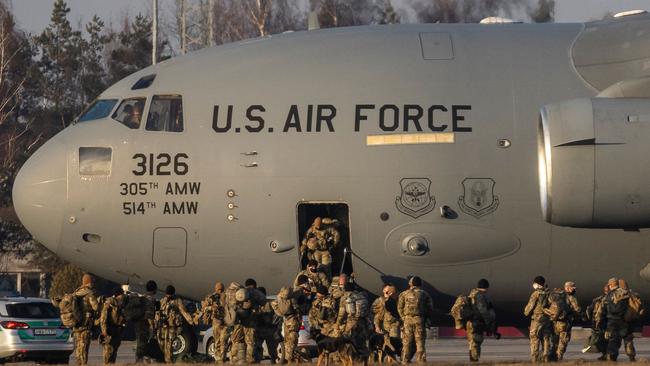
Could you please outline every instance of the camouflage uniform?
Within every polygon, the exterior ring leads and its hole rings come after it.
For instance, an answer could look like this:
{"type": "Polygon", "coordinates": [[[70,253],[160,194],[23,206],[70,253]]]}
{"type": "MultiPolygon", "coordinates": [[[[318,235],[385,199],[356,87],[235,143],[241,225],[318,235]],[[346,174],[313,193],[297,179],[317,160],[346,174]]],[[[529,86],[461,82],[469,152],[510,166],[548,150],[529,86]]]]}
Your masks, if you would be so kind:
{"type": "Polygon", "coordinates": [[[183,327],[183,319],[190,324],[194,324],[192,317],[187,310],[182,300],[174,296],[166,295],[160,302],[160,310],[158,315],[160,322],[159,344],[161,344],[164,355],[165,363],[173,363],[173,341],[182,333],[183,327]]]}
{"type": "Polygon", "coordinates": [[[358,356],[363,359],[368,357],[370,353],[368,348],[368,344],[370,321],[368,317],[368,308],[367,295],[356,289],[351,291],[345,291],[339,301],[338,315],[336,322],[342,336],[351,339],[358,356]],[[365,302],[366,309],[358,310],[353,301],[358,298],[365,302]],[[353,315],[347,307],[355,306],[355,312],[353,315]]]}
{"type": "Polygon", "coordinates": [[[400,332],[401,324],[397,308],[397,303],[392,297],[382,297],[384,296],[378,298],[373,302],[372,307],[374,317],[373,318],[373,322],[375,330],[382,334],[386,334],[392,338],[400,338],[400,332]]]}
{"type": "Polygon", "coordinates": [[[272,364],[275,364],[278,357],[277,351],[279,342],[281,338],[278,327],[279,322],[272,308],[271,302],[268,302],[260,308],[257,319],[258,323],[255,349],[256,359],[261,359],[263,351],[263,343],[266,343],[268,353],[272,364]]]}
{"type": "Polygon", "coordinates": [[[329,273],[331,261],[331,249],[337,246],[340,241],[340,233],[334,226],[337,221],[329,218],[316,218],[305,234],[305,238],[302,242],[302,251],[307,254],[308,259],[314,259],[320,264],[326,267],[329,273]],[[311,238],[315,239],[310,241],[311,238]]]}
{"type": "Polygon", "coordinates": [[[77,364],[84,365],[88,363],[88,352],[91,340],[92,332],[92,328],[94,324],[97,312],[101,310],[95,291],[91,286],[86,285],[75,290],[74,295],[83,299],[84,319],[81,325],[73,328],[72,332],[75,346],[75,355],[77,359],[77,364]]]}
{"type": "Polygon", "coordinates": [[[300,286],[299,288],[295,288],[291,298],[291,309],[290,313],[284,316],[283,321],[284,340],[285,350],[285,359],[289,362],[296,362],[296,352],[298,341],[300,327],[302,324],[302,316],[309,314],[309,300],[300,286]]]}
{"type": "Polygon", "coordinates": [[[470,360],[475,362],[479,360],[481,353],[481,346],[484,340],[484,332],[495,330],[495,314],[484,290],[477,288],[473,288],[468,296],[472,305],[473,315],[471,319],[466,322],[466,331],[469,347],[469,356],[470,360]]]}
{"type": "Polygon", "coordinates": [[[243,327],[246,359],[246,363],[256,363],[261,362],[262,354],[256,351],[256,347],[259,343],[257,334],[258,320],[261,306],[266,305],[265,296],[255,288],[246,288],[249,297],[241,304],[241,307],[248,316],[241,319],[241,323],[243,327]]]}
{"type": "Polygon", "coordinates": [[[553,326],[555,335],[557,339],[556,361],[561,361],[571,339],[571,335],[572,325],[575,319],[579,317],[582,310],[575,295],[564,291],[564,297],[570,312],[565,320],[559,320],[553,321],[553,326]]]}
{"type": "Polygon", "coordinates": [[[124,314],[124,295],[108,297],[104,303],[100,318],[100,325],[102,337],[101,342],[103,345],[103,360],[104,364],[110,364],[115,363],[117,354],[121,341],[123,330],[126,324],[126,320],[124,314]]]}
{"type": "Polygon", "coordinates": [[[593,299],[591,303],[586,310],[586,315],[591,324],[591,333],[587,343],[587,347],[582,352],[601,352],[603,361],[605,358],[605,349],[606,345],[604,342],[604,332],[606,321],[603,317],[602,307],[607,293],[609,291],[606,286],[604,294],[593,299]]]}
{"type": "Polygon", "coordinates": [[[136,342],[136,363],[141,363],[147,355],[147,346],[149,341],[155,334],[155,324],[154,320],[157,309],[159,307],[158,302],[152,294],[146,294],[141,297],[144,304],[144,317],[134,322],[134,327],[136,342]]]}
{"type": "Polygon", "coordinates": [[[223,293],[215,292],[206,296],[201,302],[201,317],[204,324],[212,326],[213,337],[215,344],[214,358],[217,363],[221,363],[225,362],[225,350],[228,338],[227,328],[224,323],[224,310],[221,298],[222,298],[223,293]]]}
{"type": "Polygon", "coordinates": [[[412,355],[412,343],[415,342],[416,350],[415,356],[417,362],[426,362],[426,351],[425,347],[426,331],[425,323],[426,319],[431,317],[433,312],[433,302],[430,296],[418,286],[414,286],[400,294],[398,301],[398,312],[403,322],[402,345],[402,363],[410,362],[412,355]]]}
{"type": "Polygon", "coordinates": [[[336,326],[336,322],[338,314],[338,309],[336,306],[336,300],[330,295],[326,296],[319,296],[312,302],[309,314],[309,322],[311,329],[318,329],[323,335],[335,338],[340,336],[338,329],[336,326]]]}
{"type": "Polygon", "coordinates": [[[379,297],[372,303],[374,332],[383,336],[383,342],[380,354],[378,354],[378,360],[383,362],[383,353],[387,348],[392,350],[395,353],[401,345],[400,333],[401,323],[397,309],[397,303],[393,297],[384,295],[379,297]]]}
{"type": "Polygon", "coordinates": [[[233,364],[242,364],[246,362],[246,349],[244,328],[242,324],[242,317],[248,316],[251,314],[242,309],[242,303],[237,301],[236,296],[236,292],[244,288],[239,284],[234,282],[230,284],[221,300],[226,314],[225,319],[227,323],[227,333],[229,333],[231,345],[230,354],[230,362],[233,364]]]}
{"type": "Polygon", "coordinates": [[[317,286],[323,286],[327,288],[331,285],[328,277],[324,272],[318,271],[315,273],[311,272],[308,268],[299,272],[294,281],[293,286],[294,288],[298,286],[298,279],[301,275],[305,275],[309,280],[309,285],[311,289],[312,293],[316,293],[317,286]]]}
{"type": "Polygon", "coordinates": [[[628,325],[624,320],[624,316],[627,310],[629,296],[628,292],[620,288],[617,288],[610,291],[605,298],[602,308],[604,317],[606,317],[607,321],[605,336],[607,342],[607,359],[611,361],[616,361],[617,359],[622,340],[629,336],[630,329],[628,325]]]}
{"type": "Polygon", "coordinates": [[[545,288],[538,288],[533,291],[525,308],[524,313],[525,316],[531,316],[531,321],[529,333],[531,352],[531,362],[545,361],[549,360],[551,348],[551,340],[552,332],[550,319],[543,311],[547,304],[548,290],[545,288]],[[540,342],[542,346],[542,352],[540,355],[540,342]]]}

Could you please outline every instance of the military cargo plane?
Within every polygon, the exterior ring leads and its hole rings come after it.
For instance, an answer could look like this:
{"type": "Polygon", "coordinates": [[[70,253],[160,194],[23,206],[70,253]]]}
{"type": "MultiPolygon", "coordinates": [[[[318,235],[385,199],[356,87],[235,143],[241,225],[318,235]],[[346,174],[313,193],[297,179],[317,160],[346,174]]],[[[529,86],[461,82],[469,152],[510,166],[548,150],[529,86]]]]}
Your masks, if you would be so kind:
{"type": "Polygon", "coordinates": [[[433,24],[354,27],[281,34],[202,50],[148,67],[111,86],[72,124],[42,146],[21,168],[12,193],[19,218],[34,237],[65,259],[112,281],[141,283],[154,278],[160,285],[175,284],[180,294],[197,300],[209,291],[216,280],[227,282],[253,277],[272,292],[291,282],[303,263],[298,246],[314,217],[337,218],[342,239],[334,254],[333,271],[353,273],[358,284],[377,294],[383,280],[403,284],[408,275],[419,274],[442,303],[473,287],[481,276],[492,281],[491,296],[497,307],[521,313],[535,275],[544,274],[553,287],[573,279],[584,301],[598,293],[609,276],[619,275],[644,296],[650,296],[650,232],[650,144],[650,15],[640,14],[581,24],[433,24]]]}

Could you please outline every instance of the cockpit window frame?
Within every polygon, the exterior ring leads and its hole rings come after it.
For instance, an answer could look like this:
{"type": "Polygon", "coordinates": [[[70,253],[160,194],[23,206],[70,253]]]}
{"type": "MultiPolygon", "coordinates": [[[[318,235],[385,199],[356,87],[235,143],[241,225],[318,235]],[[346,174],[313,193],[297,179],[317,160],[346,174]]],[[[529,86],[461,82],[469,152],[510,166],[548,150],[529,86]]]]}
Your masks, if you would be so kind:
{"type": "Polygon", "coordinates": [[[186,129],[186,117],[184,105],[185,101],[183,95],[179,93],[165,93],[163,94],[156,94],[151,97],[147,106],[147,117],[145,121],[145,127],[144,128],[145,132],[163,133],[174,134],[181,134],[185,133],[186,129]],[[149,129],[148,127],[151,116],[151,110],[155,102],[156,98],[179,98],[181,103],[180,105],[181,109],[182,128],[180,131],[165,130],[149,129]]]}
{"type": "Polygon", "coordinates": [[[134,96],[126,98],[120,100],[117,106],[114,110],[110,117],[112,120],[117,122],[121,125],[131,130],[135,131],[142,130],[144,122],[146,123],[146,119],[145,117],[148,113],[149,99],[151,98],[147,96],[134,96]],[[139,124],[137,128],[133,128],[129,126],[123,121],[116,118],[118,114],[125,102],[133,100],[143,100],[144,102],[141,113],[139,124]]]}

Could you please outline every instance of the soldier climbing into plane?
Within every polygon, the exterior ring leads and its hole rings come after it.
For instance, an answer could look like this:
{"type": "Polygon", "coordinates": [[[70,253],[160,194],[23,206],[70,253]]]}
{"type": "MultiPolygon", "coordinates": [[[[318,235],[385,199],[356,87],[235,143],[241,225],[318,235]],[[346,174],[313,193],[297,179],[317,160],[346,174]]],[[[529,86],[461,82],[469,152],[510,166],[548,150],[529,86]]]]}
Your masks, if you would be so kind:
{"type": "Polygon", "coordinates": [[[337,219],[316,217],[306,233],[301,245],[301,254],[309,259],[316,260],[326,273],[331,274],[331,269],[332,257],[331,253],[339,244],[341,240],[341,236],[338,228],[339,222],[337,219]]]}

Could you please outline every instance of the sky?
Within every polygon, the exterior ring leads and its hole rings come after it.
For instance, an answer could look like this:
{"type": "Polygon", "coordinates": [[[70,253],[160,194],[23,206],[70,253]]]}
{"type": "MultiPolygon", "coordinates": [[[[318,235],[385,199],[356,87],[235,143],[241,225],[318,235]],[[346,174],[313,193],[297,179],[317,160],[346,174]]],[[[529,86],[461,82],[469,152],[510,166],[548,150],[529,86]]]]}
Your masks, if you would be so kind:
{"type": "MultiPolygon", "coordinates": [[[[71,10],[69,17],[73,26],[87,23],[95,13],[108,25],[112,23],[117,29],[121,20],[125,14],[135,14],[139,13],[150,14],[151,0],[66,0],[71,10]]],[[[602,18],[608,12],[615,13],[628,10],[639,9],[650,10],[650,0],[556,0],[556,22],[579,22],[602,18]]],[[[34,34],[39,33],[49,24],[52,7],[54,0],[11,0],[14,12],[18,25],[27,32],[34,34]]],[[[174,8],[175,0],[158,0],[163,12],[174,8]]],[[[407,3],[411,0],[393,0],[398,7],[400,3],[407,3]]]]}

